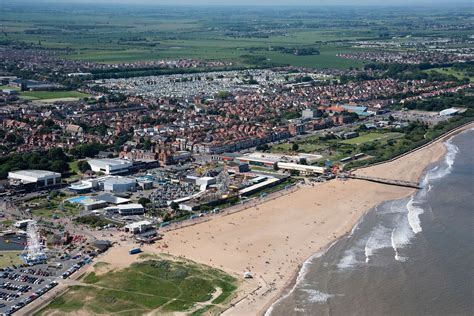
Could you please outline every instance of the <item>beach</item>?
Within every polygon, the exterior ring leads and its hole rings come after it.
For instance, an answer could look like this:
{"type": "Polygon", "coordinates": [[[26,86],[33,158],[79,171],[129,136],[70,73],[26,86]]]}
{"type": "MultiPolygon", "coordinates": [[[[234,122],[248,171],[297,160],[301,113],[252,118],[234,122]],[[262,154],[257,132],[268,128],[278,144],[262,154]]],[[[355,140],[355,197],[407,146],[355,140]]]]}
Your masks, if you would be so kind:
{"type": "MultiPolygon", "coordinates": [[[[242,283],[229,309],[225,311],[224,315],[262,315],[275,300],[290,290],[303,263],[312,256],[322,251],[341,237],[349,233],[354,226],[369,209],[385,201],[403,198],[413,193],[415,189],[387,185],[352,179],[346,180],[335,180],[315,185],[302,185],[292,193],[261,203],[245,210],[227,215],[218,216],[207,222],[167,232],[162,240],[155,244],[144,246],[143,251],[151,253],[164,253],[185,258],[221,269],[241,279],[242,283]],[[242,279],[245,271],[252,273],[253,279],[242,279]]],[[[448,135],[422,148],[390,162],[358,170],[357,174],[383,178],[418,182],[427,166],[443,157],[446,151],[443,142],[448,135]]],[[[114,247],[99,260],[111,263],[117,263],[117,267],[124,267],[136,258],[126,254],[128,244],[121,247],[114,247]]]]}

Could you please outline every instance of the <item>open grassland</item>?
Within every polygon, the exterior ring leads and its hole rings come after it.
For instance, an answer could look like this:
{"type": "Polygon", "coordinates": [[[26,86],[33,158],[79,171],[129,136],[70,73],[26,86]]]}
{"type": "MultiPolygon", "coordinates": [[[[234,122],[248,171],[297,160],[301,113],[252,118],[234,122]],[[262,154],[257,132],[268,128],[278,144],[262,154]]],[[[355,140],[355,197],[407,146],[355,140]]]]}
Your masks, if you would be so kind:
{"type": "Polygon", "coordinates": [[[20,96],[33,100],[51,100],[58,99],[73,98],[78,99],[83,98],[88,96],[88,95],[80,92],[74,91],[22,91],[24,92],[20,92],[20,96]]]}
{"type": "MultiPolygon", "coordinates": [[[[208,310],[218,310],[222,307],[222,303],[227,301],[236,288],[236,280],[222,271],[189,262],[163,259],[153,259],[133,264],[129,267],[122,270],[100,273],[92,272],[84,277],[82,285],[73,286],[64,294],[56,298],[48,305],[35,315],[61,315],[83,311],[87,313],[98,314],[142,315],[148,313],[163,314],[177,312],[185,312],[198,315],[208,310]]],[[[94,269],[101,269],[104,267],[98,266],[94,269]]]]}
{"type": "Polygon", "coordinates": [[[456,69],[452,67],[445,67],[441,68],[437,68],[433,69],[425,70],[425,72],[437,72],[446,75],[451,75],[457,78],[458,79],[462,79],[467,78],[472,82],[474,81],[474,77],[461,70],[456,69]]]}
{"type": "Polygon", "coordinates": [[[39,197],[28,201],[25,206],[29,208],[34,215],[46,219],[53,218],[62,218],[66,217],[75,216],[80,213],[81,208],[80,204],[70,203],[65,198],[60,196],[54,197],[39,197]]]}
{"type": "Polygon", "coordinates": [[[22,264],[25,262],[19,257],[20,251],[1,251],[0,254],[0,268],[4,268],[9,266],[22,264]]]}
{"type": "Polygon", "coordinates": [[[354,138],[341,141],[341,143],[346,144],[358,145],[379,140],[383,140],[387,141],[393,139],[399,138],[403,136],[403,134],[401,133],[378,133],[375,132],[371,133],[366,133],[354,138]]]}
{"type": "Polygon", "coordinates": [[[326,139],[318,135],[312,136],[295,140],[291,142],[273,145],[270,149],[271,152],[276,153],[296,154],[297,153],[311,153],[320,154],[324,157],[315,163],[322,166],[326,160],[333,161],[339,161],[344,158],[360,153],[372,154],[376,155],[383,154],[395,150],[401,144],[405,134],[400,132],[378,131],[370,132],[360,132],[359,136],[351,139],[330,138],[326,139]],[[297,146],[295,151],[292,149],[295,143],[297,146]]]}

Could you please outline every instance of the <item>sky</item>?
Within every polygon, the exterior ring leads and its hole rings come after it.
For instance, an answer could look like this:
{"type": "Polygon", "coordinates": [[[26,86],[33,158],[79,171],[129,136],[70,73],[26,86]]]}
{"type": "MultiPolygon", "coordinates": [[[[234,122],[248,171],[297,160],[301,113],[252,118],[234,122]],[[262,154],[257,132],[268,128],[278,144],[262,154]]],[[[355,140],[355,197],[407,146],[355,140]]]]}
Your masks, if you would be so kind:
{"type": "Polygon", "coordinates": [[[472,0],[52,0],[56,2],[95,3],[109,3],[114,4],[118,3],[137,4],[178,5],[419,5],[442,4],[450,4],[461,3],[466,4],[473,3],[472,0]]]}

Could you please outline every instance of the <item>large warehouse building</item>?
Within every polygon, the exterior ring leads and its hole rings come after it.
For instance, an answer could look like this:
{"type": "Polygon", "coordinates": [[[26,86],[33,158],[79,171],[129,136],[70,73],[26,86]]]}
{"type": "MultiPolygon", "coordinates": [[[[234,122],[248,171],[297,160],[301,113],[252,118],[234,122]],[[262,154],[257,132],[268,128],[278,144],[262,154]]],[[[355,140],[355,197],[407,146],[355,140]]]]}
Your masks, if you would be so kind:
{"type": "Polygon", "coordinates": [[[56,172],[49,171],[43,170],[20,170],[18,171],[13,171],[8,173],[8,178],[11,184],[14,185],[23,184],[23,185],[38,189],[58,185],[61,183],[61,174],[56,172]]]}
{"type": "Polygon", "coordinates": [[[106,192],[111,192],[122,193],[126,192],[135,191],[137,186],[137,184],[136,180],[128,178],[122,177],[113,177],[106,179],[103,183],[103,190],[106,192]]]}
{"type": "Polygon", "coordinates": [[[87,160],[90,166],[92,171],[97,172],[101,172],[107,175],[114,175],[128,172],[132,166],[132,162],[127,160],[115,158],[116,159],[93,159],[87,160]]]}

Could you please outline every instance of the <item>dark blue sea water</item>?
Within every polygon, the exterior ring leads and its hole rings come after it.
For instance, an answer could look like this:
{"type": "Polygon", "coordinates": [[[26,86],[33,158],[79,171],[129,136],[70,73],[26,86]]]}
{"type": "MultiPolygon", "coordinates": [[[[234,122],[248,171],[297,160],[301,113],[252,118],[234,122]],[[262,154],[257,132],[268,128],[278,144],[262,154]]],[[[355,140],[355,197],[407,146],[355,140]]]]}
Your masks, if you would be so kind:
{"type": "Polygon", "coordinates": [[[429,167],[423,180],[424,188],[411,197],[381,204],[367,214],[353,230],[351,234],[332,245],[324,254],[316,255],[305,264],[292,291],[273,305],[267,314],[272,316],[289,315],[474,315],[474,129],[457,136],[446,143],[448,151],[444,159],[438,163],[429,167]]]}

